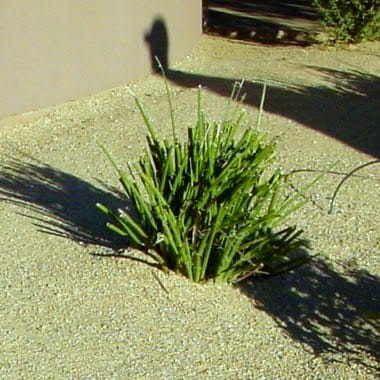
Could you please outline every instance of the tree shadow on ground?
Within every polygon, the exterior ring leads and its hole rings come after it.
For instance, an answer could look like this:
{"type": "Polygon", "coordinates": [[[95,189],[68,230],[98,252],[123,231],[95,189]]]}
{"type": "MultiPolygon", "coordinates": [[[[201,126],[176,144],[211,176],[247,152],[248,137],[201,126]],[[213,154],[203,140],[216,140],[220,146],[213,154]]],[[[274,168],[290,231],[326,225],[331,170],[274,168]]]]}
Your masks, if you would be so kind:
{"type": "Polygon", "coordinates": [[[264,1],[230,0],[207,0],[203,5],[204,31],[209,34],[227,37],[264,44],[277,45],[294,45],[305,46],[310,45],[313,41],[313,36],[319,29],[317,22],[318,16],[316,9],[312,6],[310,1],[304,0],[295,2],[291,1],[268,0],[264,1]]]}
{"type": "MultiPolygon", "coordinates": [[[[323,67],[308,66],[307,69],[314,71],[314,75],[320,75],[327,83],[326,85],[306,86],[277,82],[269,82],[265,101],[264,110],[293,120],[330,136],[356,149],[380,159],[380,128],[378,127],[380,120],[378,93],[380,92],[380,77],[359,71],[341,71],[323,67]]],[[[200,85],[224,97],[230,97],[234,84],[240,80],[188,73],[177,70],[168,69],[165,74],[169,80],[183,87],[195,87],[200,85]]],[[[262,81],[252,82],[245,81],[243,92],[247,95],[243,103],[259,107],[262,91],[262,81]]]]}
{"type": "Polygon", "coordinates": [[[99,245],[115,249],[126,247],[126,241],[106,230],[107,218],[94,205],[99,202],[116,209],[129,207],[129,202],[121,192],[98,181],[99,187],[72,175],[56,169],[46,164],[36,161],[32,163],[13,160],[0,168],[0,201],[7,201],[33,211],[22,214],[32,219],[40,231],[46,233],[73,240],[82,244],[90,244],[99,245]]]}
{"type": "Polygon", "coordinates": [[[312,260],[310,264],[298,269],[294,272],[263,280],[248,280],[238,285],[241,291],[253,299],[258,308],[271,315],[280,327],[293,339],[309,346],[315,354],[332,353],[350,353],[350,358],[362,362],[360,355],[364,353],[375,358],[379,358],[380,346],[379,321],[365,319],[366,311],[380,311],[380,278],[362,270],[356,270],[344,274],[336,272],[327,262],[320,260],[312,260]]]}

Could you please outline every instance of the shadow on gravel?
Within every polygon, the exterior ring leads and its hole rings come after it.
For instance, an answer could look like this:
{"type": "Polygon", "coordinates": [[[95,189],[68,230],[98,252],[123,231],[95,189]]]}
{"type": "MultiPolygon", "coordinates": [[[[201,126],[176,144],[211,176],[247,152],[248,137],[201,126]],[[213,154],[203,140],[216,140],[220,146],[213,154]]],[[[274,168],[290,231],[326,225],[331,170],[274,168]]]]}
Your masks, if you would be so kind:
{"type": "MultiPolygon", "coordinates": [[[[263,280],[250,281],[246,280],[238,284],[240,290],[255,301],[259,307],[274,318],[277,322],[292,338],[308,345],[316,354],[349,352],[353,355],[358,354],[358,362],[362,351],[374,357],[380,352],[379,335],[379,325],[364,318],[366,311],[379,311],[380,303],[380,279],[365,271],[354,271],[342,276],[324,261],[314,260],[310,263],[294,272],[263,280]]],[[[145,260],[116,253],[117,248],[126,248],[126,242],[107,232],[105,228],[106,219],[94,206],[96,202],[101,202],[115,208],[128,206],[128,201],[122,193],[101,183],[97,186],[40,162],[21,162],[15,160],[0,168],[0,201],[10,202],[33,212],[26,214],[42,232],[74,240],[80,243],[100,245],[111,248],[115,251],[111,255],[94,254],[100,256],[123,257],[153,265],[145,260]]]]}
{"type": "Polygon", "coordinates": [[[93,244],[118,249],[126,246],[126,242],[108,232],[105,226],[108,219],[94,206],[98,201],[114,208],[125,207],[128,203],[123,194],[116,189],[108,187],[100,182],[98,187],[68,173],[63,172],[43,163],[37,162],[31,163],[16,161],[11,161],[8,165],[0,167],[0,201],[7,201],[33,211],[32,215],[28,213],[22,213],[33,220],[35,224],[42,232],[73,240],[82,244],[93,244]]]}
{"type": "MultiPolygon", "coordinates": [[[[279,82],[269,83],[265,100],[264,110],[291,119],[330,136],[356,149],[380,159],[380,119],[378,94],[380,93],[380,77],[359,71],[340,71],[328,68],[311,66],[307,68],[313,71],[312,75],[320,75],[330,85],[322,86],[297,86],[279,82]]],[[[176,70],[168,69],[166,75],[169,80],[183,87],[195,87],[201,85],[209,90],[226,97],[230,97],[234,84],[240,80],[188,73],[176,70]]],[[[246,95],[243,103],[259,107],[263,84],[246,81],[243,91],[246,95]]]]}
{"type": "Polygon", "coordinates": [[[264,280],[248,281],[239,284],[240,290],[254,300],[257,307],[272,316],[277,323],[293,339],[305,344],[311,348],[315,354],[330,353],[349,353],[351,358],[357,358],[358,363],[362,361],[359,355],[363,352],[375,358],[379,358],[380,346],[379,321],[365,319],[365,314],[369,311],[380,311],[380,278],[362,270],[353,271],[343,275],[334,270],[328,263],[317,259],[294,272],[264,280]]]}
{"type": "Polygon", "coordinates": [[[264,44],[277,45],[293,45],[306,46],[311,44],[313,40],[313,35],[319,28],[317,21],[318,17],[318,13],[308,0],[291,1],[269,0],[264,1],[230,0],[204,0],[203,9],[203,17],[204,31],[209,34],[264,44]]]}
{"type": "MultiPolygon", "coordinates": [[[[379,109],[380,77],[375,75],[358,70],[342,71],[326,67],[312,66],[305,66],[310,72],[310,77],[321,76],[326,85],[305,86],[275,81],[269,82],[264,108],[266,112],[274,113],[293,120],[326,134],[352,147],[380,159],[380,116],[379,109]]],[[[225,78],[170,69],[168,58],[169,43],[166,25],[164,19],[158,18],[153,23],[150,31],[145,35],[144,39],[149,49],[152,68],[154,72],[158,73],[156,57],[162,62],[168,79],[179,86],[191,88],[202,86],[222,96],[229,98],[235,83],[244,78],[225,78]]],[[[246,78],[243,91],[246,95],[244,103],[259,107],[262,90],[262,80],[246,78]]],[[[279,3],[277,0],[271,3],[279,3]]]]}

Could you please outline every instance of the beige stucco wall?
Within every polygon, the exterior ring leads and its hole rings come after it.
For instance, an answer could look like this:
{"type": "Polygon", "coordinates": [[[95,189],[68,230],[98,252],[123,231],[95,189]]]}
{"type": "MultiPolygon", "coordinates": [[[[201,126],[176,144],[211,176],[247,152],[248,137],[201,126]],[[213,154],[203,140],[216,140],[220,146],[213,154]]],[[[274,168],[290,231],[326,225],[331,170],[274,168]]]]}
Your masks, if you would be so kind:
{"type": "MultiPolygon", "coordinates": [[[[78,98],[117,86],[151,72],[151,60],[147,36],[150,32],[155,20],[161,20],[159,24],[166,26],[169,64],[182,58],[192,50],[201,33],[201,0],[0,0],[0,117],[32,110],[78,98]]],[[[155,43],[161,44],[159,39],[155,43]]]]}

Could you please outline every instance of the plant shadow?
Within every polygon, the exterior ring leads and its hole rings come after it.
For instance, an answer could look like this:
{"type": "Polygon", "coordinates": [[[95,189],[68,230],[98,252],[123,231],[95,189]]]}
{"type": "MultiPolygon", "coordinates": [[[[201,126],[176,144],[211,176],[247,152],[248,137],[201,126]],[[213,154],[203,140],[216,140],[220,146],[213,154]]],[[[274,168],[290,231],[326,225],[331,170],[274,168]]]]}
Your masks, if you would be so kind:
{"type": "Polygon", "coordinates": [[[106,228],[107,218],[94,206],[98,201],[114,209],[121,208],[131,208],[130,204],[123,194],[118,190],[98,181],[99,187],[83,180],[71,174],[67,173],[35,160],[31,162],[24,162],[12,160],[0,168],[0,201],[10,202],[32,211],[22,214],[32,219],[35,226],[42,232],[73,240],[82,244],[99,245],[117,250],[125,248],[127,244],[125,239],[121,239],[106,228]]]}
{"type": "Polygon", "coordinates": [[[254,300],[256,306],[270,315],[283,330],[293,339],[307,345],[317,355],[325,353],[349,353],[351,358],[359,362],[363,361],[360,357],[363,352],[374,358],[379,358],[380,346],[379,321],[370,320],[365,317],[366,312],[380,311],[380,278],[363,270],[354,270],[343,273],[338,272],[324,260],[314,259],[308,264],[292,272],[264,280],[248,280],[238,284],[239,289],[246,295],[254,300]]]}
{"type": "Polygon", "coordinates": [[[214,35],[252,42],[270,45],[290,45],[307,46],[314,42],[314,34],[320,29],[317,23],[318,13],[309,1],[302,0],[297,2],[273,0],[265,1],[227,0],[209,0],[204,2],[203,7],[203,19],[204,31],[209,34],[214,35]]]}
{"type": "MultiPolygon", "coordinates": [[[[360,362],[360,351],[376,358],[380,352],[379,337],[379,325],[364,318],[367,311],[379,311],[380,301],[380,278],[362,270],[351,271],[346,274],[340,274],[324,261],[314,259],[308,264],[292,272],[268,279],[254,281],[247,279],[237,284],[241,292],[254,299],[258,307],[273,317],[276,322],[293,338],[309,346],[316,354],[349,352],[351,356],[357,354],[360,362]]],[[[26,214],[42,232],[73,240],[79,243],[104,246],[112,249],[114,254],[93,254],[97,256],[123,257],[145,263],[152,266],[156,265],[140,258],[116,253],[116,249],[127,248],[126,239],[121,239],[105,229],[106,217],[95,208],[95,203],[101,202],[113,208],[126,207],[129,212],[134,213],[131,205],[121,192],[100,182],[97,186],[41,162],[23,162],[13,160],[1,167],[0,186],[0,201],[10,202],[34,212],[26,214]]]]}

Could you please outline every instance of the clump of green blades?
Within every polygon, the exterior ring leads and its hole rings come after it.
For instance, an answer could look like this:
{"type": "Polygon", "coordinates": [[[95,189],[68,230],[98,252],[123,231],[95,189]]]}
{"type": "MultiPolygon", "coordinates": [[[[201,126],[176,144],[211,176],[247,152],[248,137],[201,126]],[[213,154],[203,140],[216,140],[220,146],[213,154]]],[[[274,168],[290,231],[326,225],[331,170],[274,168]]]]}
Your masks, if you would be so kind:
{"type": "MultiPolygon", "coordinates": [[[[301,232],[294,227],[277,228],[300,203],[297,196],[284,198],[280,192],[284,177],[279,170],[272,169],[274,158],[274,144],[266,144],[256,128],[242,128],[244,113],[235,111],[219,123],[208,123],[201,108],[201,90],[198,91],[196,127],[188,128],[186,141],[179,141],[176,135],[170,93],[165,81],[168,96],[173,136],[170,140],[159,138],[139,100],[134,98],[149,131],[147,138],[148,147],[134,168],[128,163],[128,172],[121,171],[104,148],[103,149],[116,169],[122,186],[136,209],[138,216],[134,217],[123,210],[114,211],[104,205],[97,204],[98,208],[113,220],[106,225],[113,231],[127,238],[129,246],[142,250],[154,259],[161,268],[182,273],[195,283],[210,279],[233,282],[253,274],[272,274],[292,268],[300,264],[305,258],[289,258],[290,253],[307,243],[298,237],[301,232]]],[[[236,92],[232,92],[232,101],[236,100],[236,92]]]]}

